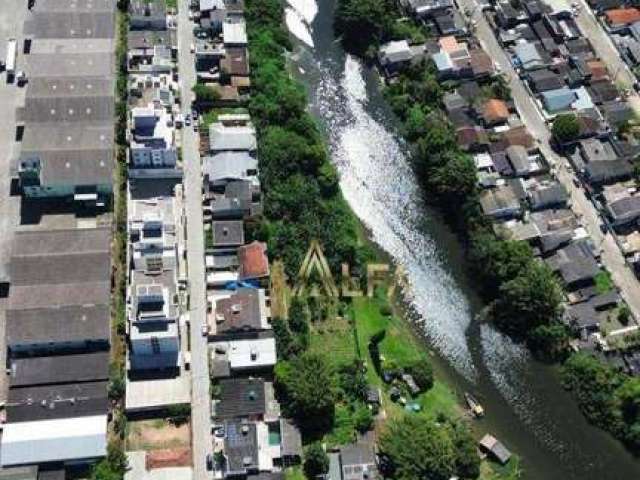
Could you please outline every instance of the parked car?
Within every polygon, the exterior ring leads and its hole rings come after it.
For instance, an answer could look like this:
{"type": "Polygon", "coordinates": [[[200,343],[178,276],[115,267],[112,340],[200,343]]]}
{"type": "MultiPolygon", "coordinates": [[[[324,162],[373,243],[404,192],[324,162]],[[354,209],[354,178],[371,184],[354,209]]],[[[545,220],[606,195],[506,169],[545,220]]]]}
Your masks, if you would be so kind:
{"type": "Polygon", "coordinates": [[[207,454],[206,459],[206,466],[207,470],[212,471],[213,469],[213,458],[212,454],[207,454]]]}

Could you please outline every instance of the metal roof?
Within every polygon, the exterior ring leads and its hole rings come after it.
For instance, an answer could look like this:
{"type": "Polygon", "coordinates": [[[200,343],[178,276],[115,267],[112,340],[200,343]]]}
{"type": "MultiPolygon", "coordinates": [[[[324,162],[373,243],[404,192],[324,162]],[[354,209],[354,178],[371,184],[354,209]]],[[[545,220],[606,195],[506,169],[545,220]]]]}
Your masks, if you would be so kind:
{"type": "Polygon", "coordinates": [[[106,452],[107,415],[17,423],[9,423],[4,425],[0,451],[0,463],[4,466],[40,463],[45,462],[95,458],[104,456],[106,452]]]}

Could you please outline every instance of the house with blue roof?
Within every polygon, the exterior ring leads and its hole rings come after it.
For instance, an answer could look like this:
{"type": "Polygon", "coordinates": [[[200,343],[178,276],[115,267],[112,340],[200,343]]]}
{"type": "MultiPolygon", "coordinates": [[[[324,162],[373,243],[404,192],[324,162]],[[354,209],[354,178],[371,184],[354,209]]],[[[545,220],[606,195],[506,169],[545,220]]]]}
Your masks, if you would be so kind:
{"type": "Polygon", "coordinates": [[[577,97],[575,92],[567,87],[563,87],[561,88],[552,90],[542,93],[541,96],[542,101],[545,108],[548,112],[554,114],[566,110],[571,109],[572,104],[576,101],[577,97]]]}

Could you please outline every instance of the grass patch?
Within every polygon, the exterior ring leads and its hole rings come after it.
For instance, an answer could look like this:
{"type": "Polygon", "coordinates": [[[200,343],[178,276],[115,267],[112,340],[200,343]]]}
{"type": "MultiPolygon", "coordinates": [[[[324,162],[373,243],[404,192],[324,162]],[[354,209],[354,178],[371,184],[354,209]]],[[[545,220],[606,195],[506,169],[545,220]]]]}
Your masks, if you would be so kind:
{"type": "Polygon", "coordinates": [[[330,318],[312,325],[312,332],[310,340],[309,351],[315,353],[326,355],[331,364],[336,368],[349,364],[357,357],[357,353],[354,339],[353,328],[348,318],[344,317],[339,317],[335,318],[330,318]]]}
{"type": "Polygon", "coordinates": [[[190,425],[187,423],[177,426],[165,419],[154,419],[152,420],[128,421],[127,450],[147,450],[190,447],[190,425]]]}
{"type": "Polygon", "coordinates": [[[614,289],[614,284],[608,271],[602,270],[594,277],[596,289],[599,294],[607,293],[614,289]]]}
{"type": "Polygon", "coordinates": [[[218,117],[225,114],[245,114],[249,111],[245,108],[215,108],[202,114],[201,121],[202,128],[208,130],[209,126],[213,123],[217,121],[218,117]]]}
{"type": "Polygon", "coordinates": [[[287,468],[284,472],[284,476],[285,480],[306,480],[306,478],[301,468],[299,467],[294,467],[292,468],[287,468]]]}
{"type": "Polygon", "coordinates": [[[495,462],[486,460],[481,463],[481,472],[478,480],[516,480],[522,478],[523,472],[520,466],[520,461],[517,456],[513,456],[507,464],[503,466],[495,462]]]}

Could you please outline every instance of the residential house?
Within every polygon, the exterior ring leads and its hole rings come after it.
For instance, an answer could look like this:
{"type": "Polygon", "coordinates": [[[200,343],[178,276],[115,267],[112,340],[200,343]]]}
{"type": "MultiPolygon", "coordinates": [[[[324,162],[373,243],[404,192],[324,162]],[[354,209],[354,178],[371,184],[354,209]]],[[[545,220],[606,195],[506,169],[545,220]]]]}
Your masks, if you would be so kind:
{"type": "Polygon", "coordinates": [[[541,94],[541,98],[544,108],[551,114],[557,113],[571,109],[572,104],[576,101],[576,96],[575,92],[567,87],[563,87],[558,89],[546,91],[541,94]]]}
{"type": "Polygon", "coordinates": [[[527,72],[526,77],[533,92],[536,93],[540,93],[561,88],[565,85],[562,77],[555,72],[547,68],[543,69],[540,69],[527,72]]]}
{"type": "Polygon", "coordinates": [[[404,68],[410,65],[413,57],[413,51],[406,40],[387,42],[379,48],[378,61],[386,76],[391,76],[397,73],[404,68]]]}
{"type": "Polygon", "coordinates": [[[640,195],[636,196],[624,196],[606,204],[607,213],[613,226],[617,228],[637,222],[640,217],[640,195]]]}
{"type": "Polygon", "coordinates": [[[232,339],[242,337],[256,337],[257,333],[271,330],[271,316],[266,295],[263,289],[241,287],[228,297],[216,300],[214,318],[216,326],[214,340],[232,339]]]}
{"type": "Polygon", "coordinates": [[[176,288],[175,273],[171,271],[153,275],[146,275],[141,272],[133,271],[131,283],[131,306],[129,310],[129,364],[130,374],[140,371],[162,370],[172,373],[180,368],[180,337],[176,297],[176,288]]]}
{"type": "Polygon", "coordinates": [[[230,114],[228,115],[218,115],[218,121],[211,124],[209,130],[209,150],[212,154],[229,151],[254,153],[257,147],[256,133],[254,128],[250,121],[249,115],[239,114],[230,114]]]}
{"type": "Polygon", "coordinates": [[[226,18],[222,25],[222,34],[225,48],[232,47],[246,47],[247,44],[246,22],[241,18],[226,18]]]}
{"type": "Polygon", "coordinates": [[[517,61],[517,65],[526,71],[545,67],[545,63],[537,48],[535,43],[523,41],[524,42],[517,43],[513,49],[517,61]]]}
{"type": "Polygon", "coordinates": [[[629,8],[621,8],[611,9],[604,12],[604,17],[606,24],[610,31],[615,32],[630,26],[634,23],[640,21],[640,10],[634,7],[629,8]]]}
{"type": "Polygon", "coordinates": [[[130,30],[144,30],[151,31],[155,30],[159,31],[167,29],[167,21],[166,2],[163,0],[156,0],[151,2],[147,0],[129,0],[129,13],[128,22],[130,30]]]}
{"type": "Polygon", "coordinates": [[[585,241],[577,241],[559,249],[550,257],[544,260],[554,272],[558,273],[567,289],[572,290],[589,286],[594,284],[596,275],[601,271],[594,256],[591,246],[585,241]]]}
{"type": "Polygon", "coordinates": [[[520,202],[513,189],[510,185],[500,185],[495,188],[487,189],[483,190],[480,194],[480,204],[484,214],[491,217],[496,220],[504,220],[517,217],[522,213],[520,202]]]}
{"type": "MultiPolygon", "coordinates": [[[[247,181],[256,187],[259,185],[258,176],[258,160],[252,156],[246,151],[226,151],[209,156],[203,157],[202,161],[203,167],[203,177],[205,184],[209,189],[214,191],[222,189],[230,183],[241,181],[247,181]]],[[[226,146],[232,146],[229,142],[226,146]]]]}
{"type": "Polygon", "coordinates": [[[231,180],[223,186],[214,186],[216,182],[210,183],[208,175],[204,180],[204,185],[205,197],[209,202],[209,207],[210,219],[217,220],[250,219],[260,215],[262,210],[259,185],[255,185],[251,180],[231,180]],[[214,191],[222,189],[222,192],[214,191]]]}
{"type": "Polygon", "coordinates": [[[213,221],[211,226],[212,230],[212,247],[223,249],[237,248],[244,244],[244,223],[240,220],[233,220],[229,221],[213,221]]]}
{"type": "Polygon", "coordinates": [[[211,29],[215,32],[220,32],[222,29],[222,24],[226,17],[226,6],[224,0],[199,0],[198,10],[199,12],[199,22],[201,27],[205,29],[211,29]]]}
{"type": "Polygon", "coordinates": [[[532,210],[542,210],[552,208],[562,208],[566,206],[569,199],[569,195],[565,187],[560,183],[556,181],[551,181],[553,182],[535,183],[533,187],[527,191],[530,205],[532,210]]]}
{"type": "Polygon", "coordinates": [[[255,241],[251,243],[243,246],[238,249],[239,268],[239,279],[243,281],[248,280],[258,281],[269,277],[269,261],[266,252],[266,243],[255,241]]]}
{"type": "Polygon", "coordinates": [[[484,124],[487,128],[506,123],[509,117],[509,110],[507,104],[503,100],[492,98],[485,103],[482,110],[482,117],[484,124]]]}

